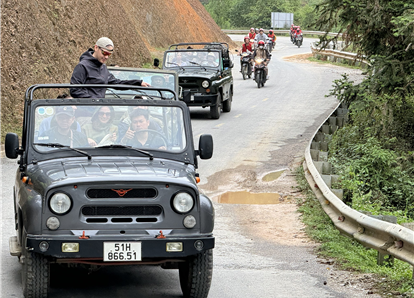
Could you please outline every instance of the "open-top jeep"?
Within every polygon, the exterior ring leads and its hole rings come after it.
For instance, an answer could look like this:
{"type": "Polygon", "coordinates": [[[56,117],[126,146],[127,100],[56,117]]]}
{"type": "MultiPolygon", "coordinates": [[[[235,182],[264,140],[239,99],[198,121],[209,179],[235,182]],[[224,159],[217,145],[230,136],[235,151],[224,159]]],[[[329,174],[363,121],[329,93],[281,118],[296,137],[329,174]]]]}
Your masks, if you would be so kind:
{"type": "Polygon", "coordinates": [[[230,58],[228,43],[180,43],[171,45],[164,54],[163,65],[163,69],[173,69],[178,72],[179,80],[179,84],[182,88],[182,96],[179,98],[189,106],[210,107],[210,112],[211,118],[216,119],[220,117],[221,110],[224,112],[230,112],[233,98],[233,83],[232,70],[233,64],[230,58]]]}
{"type": "Polygon", "coordinates": [[[25,93],[23,131],[20,145],[17,134],[7,133],[5,141],[5,151],[8,158],[19,159],[14,188],[15,223],[17,235],[10,238],[10,253],[18,257],[23,266],[22,271],[23,292],[25,297],[47,297],[51,267],[85,265],[92,269],[107,265],[125,265],[156,264],[168,269],[179,269],[180,285],[185,297],[207,297],[212,277],[212,262],[214,211],[211,201],[198,191],[197,156],[205,160],[212,156],[213,142],[210,135],[200,135],[198,150],[194,148],[190,116],[187,106],[178,100],[174,90],[122,85],[85,85],[51,84],[31,86],[25,93]],[[71,88],[111,88],[104,98],[61,98],[56,95],[71,88]],[[127,125],[127,132],[121,133],[121,125],[127,125]]]}

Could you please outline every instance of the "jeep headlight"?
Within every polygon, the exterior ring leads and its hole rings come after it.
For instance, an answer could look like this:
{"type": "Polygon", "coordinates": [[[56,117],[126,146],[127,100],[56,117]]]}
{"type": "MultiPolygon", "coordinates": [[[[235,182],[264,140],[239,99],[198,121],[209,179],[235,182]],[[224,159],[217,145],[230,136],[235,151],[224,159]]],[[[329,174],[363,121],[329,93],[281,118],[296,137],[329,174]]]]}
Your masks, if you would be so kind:
{"type": "Polygon", "coordinates": [[[56,214],[63,214],[67,213],[70,209],[72,205],[72,202],[69,196],[64,193],[58,193],[60,192],[56,193],[51,197],[49,205],[51,210],[56,214]]]}
{"type": "Polygon", "coordinates": [[[210,84],[209,85],[209,81],[206,80],[202,82],[202,87],[206,89],[208,88],[210,84]]]}
{"type": "Polygon", "coordinates": [[[176,212],[181,213],[186,213],[190,211],[193,207],[194,205],[194,201],[193,197],[189,194],[185,192],[178,192],[174,197],[172,203],[172,205],[176,212]]]}

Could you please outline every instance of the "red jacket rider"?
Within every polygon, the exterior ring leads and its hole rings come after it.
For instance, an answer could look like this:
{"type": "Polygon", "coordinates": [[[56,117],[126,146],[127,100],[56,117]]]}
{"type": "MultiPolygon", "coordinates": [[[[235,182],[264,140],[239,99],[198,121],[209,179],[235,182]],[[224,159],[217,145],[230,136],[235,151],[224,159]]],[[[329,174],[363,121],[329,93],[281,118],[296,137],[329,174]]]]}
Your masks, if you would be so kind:
{"type": "Polygon", "coordinates": [[[256,35],[255,30],[254,28],[251,28],[249,34],[249,39],[254,39],[256,35]]]}

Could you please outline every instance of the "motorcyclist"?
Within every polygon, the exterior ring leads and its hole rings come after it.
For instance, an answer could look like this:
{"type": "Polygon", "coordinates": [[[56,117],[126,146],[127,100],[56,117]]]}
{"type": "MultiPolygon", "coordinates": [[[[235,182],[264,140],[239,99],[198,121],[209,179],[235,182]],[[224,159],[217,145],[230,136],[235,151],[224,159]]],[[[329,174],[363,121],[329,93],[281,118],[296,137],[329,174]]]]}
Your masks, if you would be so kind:
{"type": "MultiPolygon", "coordinates": [[[[245,36],[244,39],[244,45],[243,43],[240,53],[240,57],[242,53],[246,52],[250,53],[253,52],[252,45],[250,42],[250,40],[249,36],[245,36]]],[[[242,58],[241,56],[240,58],[240,62],[241,62],[242,58]]],[[[241,69],[242,67],[242,63],[239,64],[241,65],[241,69]]],[[[242,72],[242,68],[240,71],[241,72],[242,72]]]]}
{"type": "Polygon", "coordinates": [[[294,37],[293,39],[295,44],[296,41],[296,37],[298,36],[302,36],[302,29],[301,31],[300,26],[296,26],[294,29],[294,34],[293,32],[294,37]]]}
{"type": "Polygon", "coordinates": [[[266,41],[267,37],[268,36],[264,33],[264,29],[260,28],[259,31],[259,35],[258,33],[255,37],[255,41],[258,42],[261,40],[266,41]]]}
{"type": "Polygon", "coordinates": [[[254,39],[256,35],[255,29],[254,28],[250,28],[249,37],[249,39],[254,39]]]}
{"type": "Polygon", "coordinates": [[[264,32],[264,31],[261,27],[259,30],[259,34],[256,34],[255,41],[255,45],[259,46],[258,45],[258,42],[261,41],[262,41],[266,42],[267,36],[264,32]]]}
{"type": "Polygon", "coordinates": [[[273,48],[276,44],[276,35],[275,35],[273,30],[271,28],[269,31],[268,37],[272,42],[272,50],[273,48]]]}
{"type": "Polygon", "coordinates": [[[290,36],[292,42],[293,40],[293,39],[295,24],[294,26],[293,22],[290,28],[290,36]]]}
{"type": "Polygon", "coordinates": [[[257,58],[261,58],[264,59],[265,69],[265,73],[268,80],[268,70],[267,66],[270,60],[271,56],[271,55],[265,47],[265,41],[261,40],[258,43],[258,48],[254,50],[252,57],[253,61],[257,58]]]}

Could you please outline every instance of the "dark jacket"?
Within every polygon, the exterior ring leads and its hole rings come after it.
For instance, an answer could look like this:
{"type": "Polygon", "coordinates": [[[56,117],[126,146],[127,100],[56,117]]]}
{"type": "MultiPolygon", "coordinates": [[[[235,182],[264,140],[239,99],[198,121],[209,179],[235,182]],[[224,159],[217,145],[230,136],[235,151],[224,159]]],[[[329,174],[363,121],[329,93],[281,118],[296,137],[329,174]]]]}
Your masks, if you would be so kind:
{"type": "MultiPolygon", "coordinates": [[[[79,64],[74,68],[70,82],[72,84],[118,84],[137,85],[141,85],[142,80],[120,80],[115,78],[108,70],[105,64],[103,64],[91,55],[95,52],[91,48],[81,55],[79,64]]],[[[105,96],[106,88],[71,88],[70,91],[71,96],[75,98],[104,98],[105,96]]]]}

